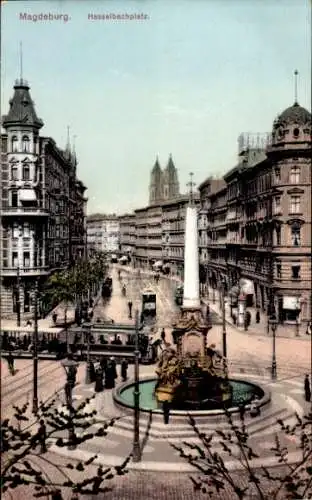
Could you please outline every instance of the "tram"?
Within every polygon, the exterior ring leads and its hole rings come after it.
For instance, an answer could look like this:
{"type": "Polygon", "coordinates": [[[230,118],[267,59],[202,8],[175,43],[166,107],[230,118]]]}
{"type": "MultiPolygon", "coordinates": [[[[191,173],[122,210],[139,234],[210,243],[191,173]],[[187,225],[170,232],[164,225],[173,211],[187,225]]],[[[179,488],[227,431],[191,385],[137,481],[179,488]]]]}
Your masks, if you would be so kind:
{"type": "Polygon", "coordinates": [[[156,293],[152,290],[148,289],[142,292],[142,314],[144,318],[145,319],[149,318],[151,319],[156,318],[156,293]]]}

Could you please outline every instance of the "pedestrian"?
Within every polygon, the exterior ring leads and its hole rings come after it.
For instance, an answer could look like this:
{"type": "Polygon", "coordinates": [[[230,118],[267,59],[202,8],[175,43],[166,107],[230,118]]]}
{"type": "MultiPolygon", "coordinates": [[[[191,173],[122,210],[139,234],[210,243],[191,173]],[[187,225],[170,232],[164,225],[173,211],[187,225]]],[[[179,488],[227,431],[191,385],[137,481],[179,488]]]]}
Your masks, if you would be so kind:
{"type": "Polygon", "coordinates": [[[130,299],[128,302],[129,315],[129,319],[133,318],[132,317],[132,302],[130,299]]]}
{"type": "Polygon", "coordinates": [[[307,324],[306,333],[306,335],[311,335],[311,322],[310,320],[307,324]]]}
{"type": "Polygon", "coordinates": [[[165,330],[163,327],[161,333],[161,338],[163,342],[165,341],[166,333],[165,334],[165,330]]]}
{"type": "Polygon", "coordinates": [[[126,359],[124,357],[121,362],[121,372],[120,372],[122,380],[125,381],[127,380],[127,375],[128,363],[126,359]]]}
{"type": "Polygon", "coordinates": [[[14,375],[14,358],[11,352],[10,351],[7,358],[8,366],[9,370],[11,375],[14,375]]]}
{"type": "Polygon", "coordinates": [[[246,315],[247,326],[248,328],[251,322],[251,314],[249,310],[247,310],[246,313],[246,315]]]}
{"type": "Polygon", "coordinates": [[[233,324],[236,325],[237,321],[237,317],[235,313],[233,313],[232,318],[233,320],[233,324]]]}
{"type": "Polygon", "coordinates": [[[116,379],[118,377],[116,367],[116,361],[114,357],[112,356],[110,359],[111,362],[112,372],[114,379],[116,379]]]}
{"type": "Polygon", "coordinates": [[[55,311],[52,315],[52,319],[54,323],[55,324],[56,324],[57,318],[57,314],[55,311]]]}
{"type": "Polygon", "coordinates": [[[169,424],[170,412],[170,403],[168,401],[164,401],[163,404],[163,410],[164,422],[165,424],[169,424]]]}
{"type": "Polygon", "coordinates": [[[46,426],[43,419],[40,420],[40,425],[38,431],[38,438],[40,446],[40,449],[42,454],[47,452],[46,439],[47,438],[46,433],[46,426]]]}
{"type": "Polygon", "coordinates": [[[99,392],[103,391],[104,386],[103,385],[103,371],[101,366],[99,363],[99,367],[98,365],[95,372],[95,392],[99,392]]]}
{"type": "Polygon", "coordinates": [[[260,323],[260,313],[258,309],[256,312],[256,322],[257,324],[260,323]]]}
{"type": "Polygon", "coordinates": [[[304,383],[305,400],[310,403],[311,397],[311,391],[309,379],[309,375],[307,374],[306,374],[304,382],[304,383]]]}

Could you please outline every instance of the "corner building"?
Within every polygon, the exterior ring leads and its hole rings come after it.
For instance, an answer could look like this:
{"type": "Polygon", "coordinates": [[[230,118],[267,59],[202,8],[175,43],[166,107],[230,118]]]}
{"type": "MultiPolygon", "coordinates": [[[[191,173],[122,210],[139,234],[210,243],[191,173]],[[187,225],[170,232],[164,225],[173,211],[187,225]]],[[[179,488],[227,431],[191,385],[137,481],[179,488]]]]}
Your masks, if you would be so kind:
{"type": "MultiPolygon", "coordinates": [[[[8,114],[2,118],[2,125],[5,130],[1,135],[1,283],[1,317],[9,317],[16,315],[19,303],[21,318],[32,312],[34,284],[38,279],[40,289],[50,274],[58,270],[66,268],[85,256],[86,244],[86,209],[85,186],[77,177],[77,160],[68,143],[65,150],[60,149],[52,138],[39,136],[44,122],[37,116],[27,82],[23,80],[16,80],[14,87],[14,95],[10,101],[8,114]]],[[[41,311],[44,312],[44,304],[41,303],[41,311]]]]}
{"type": "Polygon", "coordinates": [[[296,102],[280,114],[274,122],[272,134],[242,134],[239,140],[239,163],[219,180],[219,185],[209,178],[199,186],[201,205],[199,229],[200,261],[205,269],[207,284],[218,289],[223,279],[227,291],[243,281],[243,286],[247,299],[247,305],[253,305],[268,313],[271,301],[280,323],[305,322],[311,320],[311,118],[311,113],[296,102]]]}

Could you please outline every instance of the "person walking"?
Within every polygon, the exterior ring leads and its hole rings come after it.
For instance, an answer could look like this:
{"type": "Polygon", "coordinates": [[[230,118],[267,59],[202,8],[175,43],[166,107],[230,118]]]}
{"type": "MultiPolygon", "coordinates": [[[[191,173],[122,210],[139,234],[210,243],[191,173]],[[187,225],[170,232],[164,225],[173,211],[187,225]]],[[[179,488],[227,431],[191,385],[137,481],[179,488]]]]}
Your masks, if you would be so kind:
{"type": "Polygon", "coordinates": [[[260,313],[258,309],[256,312],[256,322],[257,324],[260,323],[260,313]]]}
{"type": "Polygon", "coordinates": [[[306,374],[304,382],[304,383],[305,400],[310,403],[311,397],[311,389],[309,380],[309,376],[310,375],[306,374]]]}
{"type": "Polygon", "coordinates": [[[128,363],[126,359],[124,357],[121,362],[121,372],[120,372],[122,380],[125,381],[127,380],[127,375],[128,363]]]}
{"type": "Polygon", "coordinates": [[[311,335],[311,322],[310,320],[307,324],[306,333],[306,335],[311,335]]]}
{"type": "Polygon", "coordinates": [[[132,305],[133,305],[131,300],[129,300],[128,303],[129,315],[129,319],[132,319],[132,305]]]}
{"type": "Polygon", "coordinates": [[[165,340],[166,335],[165,330],[166,329],[162,328],[161,335],[162,336],[160,336],[162,341],[164,342],[165,340]]]}
{"type": "Polygon", "coordinates": [[[7,358],[8,366],[9,370],[11,375],[14,375],[14,358],[11,352],[10,351],[7,358]]]}
{"type": "Polygon", "coordinates": [[[163,404],[163,410],[164,424],[169,424],[170,412],[170,403],[168,401],[164,401],[163,404]]]}
{"type": "Polygon", "coordinates": [[[38,431],[38,438],[40,446],[40,450],[42,454],[47,452],[46,439],[47,439],[46,430],[46,426],[43,419],[40,420],[40,425],[38,431]]]}

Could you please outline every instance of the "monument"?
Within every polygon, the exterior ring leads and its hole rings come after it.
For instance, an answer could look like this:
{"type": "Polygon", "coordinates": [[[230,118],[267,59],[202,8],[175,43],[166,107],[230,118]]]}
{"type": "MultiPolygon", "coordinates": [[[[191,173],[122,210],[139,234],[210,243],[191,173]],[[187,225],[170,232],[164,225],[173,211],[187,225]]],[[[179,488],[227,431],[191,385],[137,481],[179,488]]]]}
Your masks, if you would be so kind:
{"type": "Polygon", "coordinates": [[[191,173],[189,205],[186,210],[184,263],[184,286],[183,303],[180,310],[180,314],[173,326],[172,333],[174,344],[162,352],[156,372],[158,378],[155,388],[155,395],[159,403],[171,403],[175,408],[192,409],[219,407],[231,401],[231,386],[228,381],[226,363],[222,362],[222,356],[215,349],[215,345],[207,346],[207,334],[210,327],[207,318],[203,316],[199,292],[199,269],[198,246],[197,211],[193,199],[193,188],[192,175],[191,173]]]}

